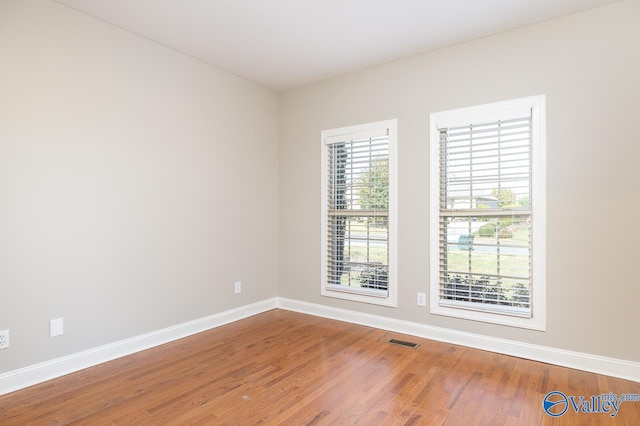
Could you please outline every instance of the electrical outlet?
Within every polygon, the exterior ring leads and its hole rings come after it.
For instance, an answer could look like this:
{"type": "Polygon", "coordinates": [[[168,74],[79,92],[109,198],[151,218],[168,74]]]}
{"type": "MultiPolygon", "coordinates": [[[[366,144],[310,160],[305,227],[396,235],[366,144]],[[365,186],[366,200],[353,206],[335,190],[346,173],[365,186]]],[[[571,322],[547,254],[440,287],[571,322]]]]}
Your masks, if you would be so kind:
{"type": "Polygon", "coordinates": [[[50,337],[56,337],[64,334],[64,329],[63,318],[60,318],[56,319],[50,320],[50,337]]]}
{"type": "Polygon", "coordinates": [[[235,283],[235,292],[236,294],[241,293],[241,283],[242,282],[238,281],[236,282],[235,283]]]}
{"type": "Polygon", "coordinates": [[[9,348],[10,344],[9,334],[9,330],[2,330],[4,331],[0,331],[0,349],[4,349],[9,348]]]}
{"type": "Polygon", "coordinates": [[[420,306],[426,306],[426,294],[424,293],[417,293],[417,305],[420,306]]]}

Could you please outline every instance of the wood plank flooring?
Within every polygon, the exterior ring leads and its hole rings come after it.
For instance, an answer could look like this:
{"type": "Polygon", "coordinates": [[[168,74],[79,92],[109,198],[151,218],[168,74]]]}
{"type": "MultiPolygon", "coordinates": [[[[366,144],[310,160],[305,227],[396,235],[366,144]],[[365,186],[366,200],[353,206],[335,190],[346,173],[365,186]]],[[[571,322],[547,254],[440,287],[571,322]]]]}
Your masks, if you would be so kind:
{"type": "Polygon", "coordinates": [[[640,393],[640,383],[613,378],[317,317],[281,310],[274,310],[262,314],[0,397],[0,425],[138,425],[351,425],[536,425],[540,424],[595,425],[640,425],[640,402],[623,402],[615,418],[605,413],[575,413],[571,408],[562,417],[552,418],[543,412],[542,401],[547,392],[558,390],[568,395],[589,397],[606,393],[640,393]],[[420,343],[416,349],[389,344],[391,338],[420,343]]]}

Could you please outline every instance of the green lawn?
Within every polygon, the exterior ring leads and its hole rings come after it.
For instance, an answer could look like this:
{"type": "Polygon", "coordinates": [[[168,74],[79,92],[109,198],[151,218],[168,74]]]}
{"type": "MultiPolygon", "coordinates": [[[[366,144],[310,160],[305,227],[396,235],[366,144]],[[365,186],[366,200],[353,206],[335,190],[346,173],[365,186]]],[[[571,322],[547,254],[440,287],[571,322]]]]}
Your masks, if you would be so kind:
{"type": "Polygon", "coordinates": [[[512,240],[515,242],[524,242],[528,244],[529,242],[529,228],[522,228],[514,231],[513,230],[513,235],[512,240]]]}
{"type": "Polygon", "coordinates": [[[471,267],[471,272],[477,274],[503,275],[520,277],[524,278],[529,276],[529,260],[527,256],[507,255],[502,255],[498,258],[496,254],[478,252],[471,250],[454,250],[449,251],[447,256],[448,270],[463,273],[469,272],[469,267],[471,267]]]}
{"type": "Polygon", "coordinates": [[[375,245],[368,248],[367,247],[358,245],[358,246],[345,247],[345,256],[348,257],[350,262],[377,262],[383,264],[387,264],[387,247],[375,245]]]}

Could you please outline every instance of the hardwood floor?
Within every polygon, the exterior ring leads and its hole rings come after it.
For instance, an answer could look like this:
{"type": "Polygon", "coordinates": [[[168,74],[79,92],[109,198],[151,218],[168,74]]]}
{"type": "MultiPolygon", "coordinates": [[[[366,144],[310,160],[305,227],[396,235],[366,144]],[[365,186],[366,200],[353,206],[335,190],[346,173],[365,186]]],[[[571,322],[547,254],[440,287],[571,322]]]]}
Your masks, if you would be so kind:
{"type": "Polygon", "coordinates": [[[543,411],[542,400],[549,391],[560,391],[567,395],[589,397],[606,393],[640,393],[640,383],[632,382],[468,348],[282,310],[275,310],[0,397],[0,425],[112,424],[233,425],[318,425],[341,424],[384,425],[531,425],[544,424],[609,425],[640,425],[640,402],[622,402],[616,418],[604,413],[575,413],[571,406],[564,416],[552,418],[543,411]],[[386,343],[392,338],[420,343],[415,349],[386,343]]]}

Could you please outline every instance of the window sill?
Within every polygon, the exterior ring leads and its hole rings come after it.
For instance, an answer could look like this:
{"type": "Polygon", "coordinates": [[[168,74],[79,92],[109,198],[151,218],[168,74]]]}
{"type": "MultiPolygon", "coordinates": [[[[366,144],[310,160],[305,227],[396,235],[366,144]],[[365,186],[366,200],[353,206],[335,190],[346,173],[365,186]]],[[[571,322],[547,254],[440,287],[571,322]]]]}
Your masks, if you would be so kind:
{"type": "Polygon", "coordinates": [[[322,289],[321,295],[327,297],[372,304],[391,307],[397,307],[397,303],[395,302],[394,298],[389,295],[387,291],[382,290],[349,288],[344,289],[339,286],[328,286],[322,289]]]}
{"type": "Polygon", "coordinates": [[[458,307],[440,306],[436,301],[431,303],[430,310],[431,314],[447,316],[456,318],[507,326],[542,331],[546,331],[546,323],[543,318],[527,317],[515,316],[502,313],[471,310],[467,308],[458,307]]]}

